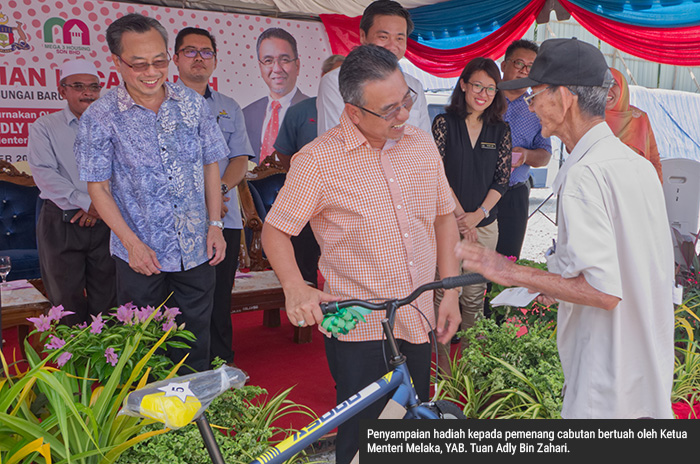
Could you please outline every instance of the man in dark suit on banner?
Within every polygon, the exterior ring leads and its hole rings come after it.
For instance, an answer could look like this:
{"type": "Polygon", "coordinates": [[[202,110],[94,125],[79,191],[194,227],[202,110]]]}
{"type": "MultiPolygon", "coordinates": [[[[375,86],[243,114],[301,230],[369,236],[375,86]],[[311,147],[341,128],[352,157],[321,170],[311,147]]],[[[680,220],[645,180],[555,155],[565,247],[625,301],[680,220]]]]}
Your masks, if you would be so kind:
{"type": "Polygon", "coordinates": [[[255,156],[252,160],[258,164],[274,151],[274,143],[281,123],[287,110],[290,106],[308,98],[295,86],[299,74],[300,66],[296,40],[289,32],[280,28],[268,28],[258,38],[256,49],[262,78],[270,90],[269,95],[255,101],[243,109],[247,131],[255,156]]]}

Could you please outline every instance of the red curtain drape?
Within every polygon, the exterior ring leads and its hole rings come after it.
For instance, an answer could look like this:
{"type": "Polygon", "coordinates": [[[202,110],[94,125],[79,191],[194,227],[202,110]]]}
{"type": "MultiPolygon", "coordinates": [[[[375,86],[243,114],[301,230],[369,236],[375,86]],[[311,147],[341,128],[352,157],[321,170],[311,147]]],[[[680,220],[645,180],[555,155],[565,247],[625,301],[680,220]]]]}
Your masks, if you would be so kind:
{"type": "MultiPolygon", "coordinates": [[[[466,64],[472,59],[480,56],[489,57],[494,59],[503,55],[508,45],[514,40],[520,39],[526,32],[538,15],[546,0],[535,0],[499,29],[483,39],[465,47],[447,50],[435,49],[418,43],[409,39],[405,57],[422,70],[439,77],[455,77],[459,75],[466,64]]],[[[346,55],[352,49],[359,44],[359,27],[360,17],[350,18],[340,15],[320,15],[325,27],[333,53],[346,55]]]]}
{"type": "Polygon", "coordinates": [[[596,15],[565,0],[560,0],[560,2],[582,26],[598,38],[617,49],[647,60],[665,64],[685,66],[700,66],[700,26],[676,28],[653,28],[634,26],[609,20],[596,15]]]}

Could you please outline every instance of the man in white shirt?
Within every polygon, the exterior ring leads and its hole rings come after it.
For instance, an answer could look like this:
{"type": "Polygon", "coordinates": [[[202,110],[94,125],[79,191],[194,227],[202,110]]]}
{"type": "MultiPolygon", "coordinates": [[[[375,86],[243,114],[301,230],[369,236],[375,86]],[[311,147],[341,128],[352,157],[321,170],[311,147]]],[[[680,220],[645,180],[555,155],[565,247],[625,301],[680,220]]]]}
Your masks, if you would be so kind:
{"type": "Polygon", "coordinates": [[[73,148],[78,128],[78,122],[83,113],[100,95],[101,85],[95,64],[86,60],[72,60],[61,64],[60,71],[59,93],[68,104],[63,110],[41,117],[30,126],[28,146],[28,161],[34,178],[44,202],[37,222],[37,239],[42,279],[51,303],[56,306],[63,305],[66,310],[74,313],[63,318],[62,323],[70,325],[91,321],[90,315],[96,316],[116,305],[116,289],[115,264],[109,253],[110,229],[101,220],[87,192],[87,183],[80,180],[73,148]]]}
{"type": "Polygon", "coordinates": [[[605,104],[612,77],[602,53],[595,46],[574,39],[549,39],[543,43],[527,78],[501,82],[498,89],[533,88],[526,102],[541,120],[543,137],[557,135],[571,152],[553,184],[553,191],[559,194],[558,221],[558,243],[548,258],[548,272],[514,264],[495,252],[465,242],[458,247],[458,256],[464,260],[464,267],[473,270],[502,285],[521,286],[540,293],[539,301],[549,305],[558,299],[557,340],[565,380],[562,418],[673,418],[670,399],[673,381],[674,357],[674,310],[672,302],[674,267],[672,244],[662,189],[652,163],[638,155],[616,138],[605,122],[605,104]]]}
{"type": "Polygon", "coordinates": [[[295,38],[286,30],[279,28],[269,28],[259,36],[256,48],[261,75],[270,91],[268,95],[246,106],[243,110],[248,137],[252,146],[255,156],[252,161],[259,163],[274,152],[274,143],[281,123],[287,110],[291,106],[309,97],[296,88],[296,83],[300,68],[300,61],[295,38]]]}
{"type": "MultiPolygon", "coordinates": [[[[408,35],[413,31],[413,24],[408,11],[395,1],[380,0],[372,3],[365,9],[360,24],[360,41],[362,45],[373,44],[388,49],[399,59],[403,58],[406,50],[408,35]]],[[[331,128],[339,124],[341,114],[345,108],[345,104],[339,90],[338,78],[340,69],[336,69],[323,76],[319,85],[317,101],[318,123],[318,136],[322,135],[331,128]]],[[[407,84],[417,95],[417,99],[410,112],[408,123],[430,133],[431,129],[431,123],[428,112],[426,100],[421,83],[414,77],[404,73],[404,77],[407,84]]]]}

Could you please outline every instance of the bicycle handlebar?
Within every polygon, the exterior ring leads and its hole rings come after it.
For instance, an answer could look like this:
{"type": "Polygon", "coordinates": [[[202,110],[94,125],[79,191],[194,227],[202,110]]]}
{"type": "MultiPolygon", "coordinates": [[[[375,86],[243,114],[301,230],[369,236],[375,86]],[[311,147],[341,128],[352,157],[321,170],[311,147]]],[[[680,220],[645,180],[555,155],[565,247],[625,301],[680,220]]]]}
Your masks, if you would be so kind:
{"type": "Polygon", "coordinates": [[[357,306],[372,310],[384,310],[388,309],[390,304],[396,304],[397,308],[411,303],[423,293],[430,290],[441,289],[450,289],[475,284],[489,282],[481,274],[471,273],[458,276],[445,278],[440,280],[427,283],[417,288],[409,295],[402,299],[388,299],[376,304],[365,300],[351,299],[334,302],[320,303],[321,309],[324,315],[328,313],[333,313],[343,308],[347,308],[353,306],[357,306]]]}

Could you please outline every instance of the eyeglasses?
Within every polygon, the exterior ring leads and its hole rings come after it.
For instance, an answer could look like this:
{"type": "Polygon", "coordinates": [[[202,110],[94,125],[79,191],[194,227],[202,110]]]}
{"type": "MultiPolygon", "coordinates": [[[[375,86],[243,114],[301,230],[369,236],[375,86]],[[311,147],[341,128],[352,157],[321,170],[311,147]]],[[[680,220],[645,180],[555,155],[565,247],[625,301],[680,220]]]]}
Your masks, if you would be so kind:
{"type": "Polygon", "coordinates": [[[509,59],[506,60],[512,62],[514,67],[519,70],[523,70],[524,68],[529,74],[529,72],[532,67],[532,62],[531,64],[527,64],[523,61],[519,59],[515,60],[509,59]]]}
{"type": "Polygon", "coordinates": [[[392,121],[396,119],[403,108],[406,108],[409,112],[417,99],[417,95],[415,91],[409,87],[409,93],[404,99],[400,105],[389,112],[387,114],[381,115],[368,109],[358,105],[354,105],[362,110],[367,112],[386,121],[392,121]]]}
{"type": "Polygon", "coordinates": [[[203,49],[199,50],[195,48],[185,48],[176,53],[181,54],[188,58],[194,58],[198,55],[204,60],[208,60],[213,58],[216,56],[216,52],[210,49],[203,49]]]}
{"type": "MultiPolygon", "coordinates": [[[[533,101],[534,97],[547,90],[551,89],[553,86],[550,85],[539,91],[535,93],[532,93],[524,98],[525,103],[529,106],[533,105],[533,101]]],[[[532,92],[532,89],[530,87],[529,92],[532,92]]]]}
{"type": "Polygon", "coordinates": [[[170,60],[170,56],[168,53],[168,59],[160,59],[156,60],[151,63],[141,62],[135,64],[131,64],[125,61],[121,56],[117,55],[120,61],[136,72],[143,72],[147,70],[152,66],[157,69],[164,69],[168,67],[170,60]]]}
{"type": "Polygon", "coordinates": [[[79,82],[71,84],[63,83],[60,85],[64,87],[69,87],[73,89],[77,92],[82,93],[86,91],[94,92],[98,92],[102,89],[104,84],[100,83],[86,84],[79,82]]]}
{"type": "Polygon", "coordinates": [[[498,89],[496,88],[491,86],[487,87],[479,83],[476,83],[468,82],[472,87],[473,92],[478,94],[482,93],[483,90],[486,90],[486,94],[491,97],[495,95],[497,93],[498,89]]]}
{"type": "Polygon", "coordinates": [[[267,67],[272,67],[276,61],[280,66],[283,66],[298,60],[298,57],[294,58],[291,58],[287,56],[280,56],[276,58],[268,57],[258,61],[264,66],[267,67]]]}

